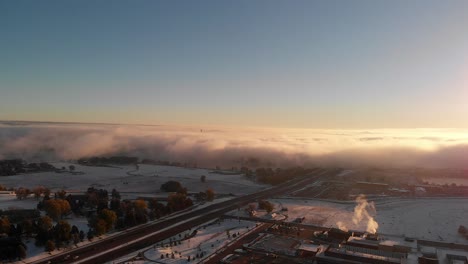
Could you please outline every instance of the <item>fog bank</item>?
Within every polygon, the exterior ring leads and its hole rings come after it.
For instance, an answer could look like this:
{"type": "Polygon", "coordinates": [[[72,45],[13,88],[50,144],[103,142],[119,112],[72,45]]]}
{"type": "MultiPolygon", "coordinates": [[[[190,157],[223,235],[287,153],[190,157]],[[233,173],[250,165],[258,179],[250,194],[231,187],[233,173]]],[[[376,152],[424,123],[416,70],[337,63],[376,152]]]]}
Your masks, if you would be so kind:
{"type": "Polygon", "coordinates": [[[225,128],[159,126],[111,125],[17,122],[0,122],[0,159],[21,158],[31,161],[44,161],[67,160],[93,156],[129,155],[153,159],[195,163],[199,166],[270,166],[275,167],[301,165],[308,166],[331,166],[354,167],[362,166],[413,167],[468,168],[468,131],[453,129],[330,130],[308,129],[268,129],[246,128],[241,129],[225,128]]]}

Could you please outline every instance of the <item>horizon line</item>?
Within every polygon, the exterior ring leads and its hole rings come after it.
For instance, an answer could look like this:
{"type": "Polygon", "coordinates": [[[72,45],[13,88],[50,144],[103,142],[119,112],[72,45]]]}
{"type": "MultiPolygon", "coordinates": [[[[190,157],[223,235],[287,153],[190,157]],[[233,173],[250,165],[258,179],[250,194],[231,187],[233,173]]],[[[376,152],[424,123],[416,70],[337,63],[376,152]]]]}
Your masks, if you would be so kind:
{"type": "Polygon", "coordinates": [[[213,127],[236,128],[247,128],[270,129],[289,129],[296,130],[294,129],[303,130],[413,130],[432,129],[436,130],[443,129],[451,129],[462,130],[468,128],[454,127],[407,127],[391,128],[387,127],[377,128],[323,128],[301,127],[281,127],[259,126],[241,126],[219,125],[192,125],[170,124],[153,124],[131,123],[117,123],[95,122],[84,122],[76,121],[78,122],[68,121],[47,121],[41,120],[37,121],[31,120],[4,120],[0,119],[0,124],[17,123],[47,124],[82,125],[93,125],[116,126],[137,126],[160,127],[166,126],[183,127],[213,127]]]}

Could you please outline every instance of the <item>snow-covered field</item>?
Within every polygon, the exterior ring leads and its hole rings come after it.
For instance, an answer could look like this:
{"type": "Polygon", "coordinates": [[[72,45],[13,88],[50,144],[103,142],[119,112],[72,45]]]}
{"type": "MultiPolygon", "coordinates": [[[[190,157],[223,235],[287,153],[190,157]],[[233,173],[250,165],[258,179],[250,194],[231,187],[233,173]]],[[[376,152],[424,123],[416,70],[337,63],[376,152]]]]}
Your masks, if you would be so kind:
{"type": "MultiPolygon", "coordinates": [[[[0,177],[0,184],[9,187],[20,187],[33,188],[40,185],[47,187],[55,191],[63,189],[70,191],[84,191],[90,186],[110,190],[114,188],[121,192],[123,198],[134,198],[141,195],[167,195],[160,191],[161,184],[169,180],[178,180],[191,192],[199,192],[211,188],[217,193],[233,193],[239,195],[255,192],[268,187],[251,181],[240,175],[228,175],[213,173],[209,170],[152,165],[140,165],[138,170],[133,166],[105,167],[92,167],[73,164],[81,174],[59,173],[49,172],[0,177]],[[206,182],[199,181],[202,175],[206,175],[206,182]]],[[[456,198],[424,198],[414,199],[386,198],[375,201],[375,213],[371,212],[379,226],[378,233],[396,236],[468,244],[468,241],[457,233],[459,225],[468,226],[468,199],[456,198]]],[[[356,202],[336,202],[332,201],[282,198],[269,200],[276,206],[273,214],[267,214],[263,211],[258,211],[256,216],[288,221],[304,217],[304,223],[332,227],[345,225],[348,229],[365,231],[367,226],[365,220],[354,224],[353,219],[356,202]]],[[[246,226],[253,227],[256,223],[232,220],[227,220],[223,223],[200,228],[196,236],[183,242],[179,245],[168,247],[153,246],[144,251],[145,258],[166,263],[185,263],[188,256],[194,256],[198,253],[205,252],[205,257],[221,248],[232,239],[227,238],[226,230],[231,229],[230,234],[246,232],[246,226]],[[160,258],[164,253],[164,261],[160,258]],[[165,258],[167,252],[170,258],[165,258]],[[174,259],[171,258],[174,251],[174,259]]],[[[0,209],[19,208],[29,209],[37,206],[37,200],[32,197],[24,200],[17,200],[14,195],[0,195],[0,209]]],[[[77,225],[79,229],[88,230],[86,219],[72,216],[67,220],[73,225],[77,225]]],[[[35,248],[33,239],[28,242],[28,256],[44,256],[43,248],[35,248]]],[[[57,167],[68,167],[71,163],[53,163],[57,167]]],[[[243,211],[234,210],[232,214],[248,214],[243,211]]]]}
{"type": "MultiPolygon", "coordinates": [[[[467,240],[457,233],[458,227],[461,225],[468,226],[468,199],[456,198],[432,198],[410,199],[390,199],[374,201],[376,211],[374,217],[378,224],[378,233],[411,237],[422,239],[468,244],[467,240]]],[[[269,201],[274,203],[276,213],[286,214],[288,217],[286,221],[292,221],[297,218],[301,217],[305,217],[304,224],[311,224],[332,227],[338,227],[338,222],[342,222],[348,229],[365,231],[367,226],[367,222],[362,221],[357,224],[353,223],[352,219],[354,214],[355,202],[342,202],[338,203],[325,201],[289,199],[273,199],[269,201]],[[281,211],[281,208],[287,208],[287,211],[281,211]]],[[[261,212],[256,216],[262,216],[261,212]]]]}
{"type": "MultiPolygon", "coordinates": [[[[63,189],[67,190],[86,191],[87,187],[103,188],[108,190],[117,189],[124,197],[126,192],[156,193],[160,191],[160,185],[169,180],[175,180],[181,182],[183,186],[187,188],[189,192],[196,192],[205,191],[210,187],[217,193],[224,193],[245,194],[257,191],[266,187],[265,185],[258,184],[249,180],[241,174],[233,175],[229,175],[214,173],[207,169],[197,169],[167,166],[151,165],[141,164],[138,171],[135,166],[98,167],[84,166],[73,164],[76,167],[75,172],[83,172],[83,174],[58,173],[52,172],[37,173],[0,177],[0,184],[9,187],[19,187],[32,188],[39,185],[47,187],[54,191],[63,189]],[[202,175],[206,175],[206,182],[204,183],[199,180],[202,175]]],[[[52,163],[57,168],[68,167],[71,163],[52,163]]]]}
{"type": "MultiPolygon", "coordinates": [[[[9,188],[23,187],[32,189],[37,186],[44,186],[56,191],[63,189],[69,192],[85,192],[89,187],[102,188],[110,191],[114,188],[120,192],[123,198],[135,198],[141,195],[147,196],[158,195],[167,196],[167,193],[161,193],[159,186],[169,180],[174,180],[178,181],[191,192],[205,191],[210,188],[219,193],[242,195],[263,189],[268,186],[255,183],[247,179],[242,175],[229,175],[214,173],[206,169],[194,169],[168,166],[148,165],[140,164],[138,170],[133,166],[98,167],[84,166],[68,163],[51,163],[58,168],[75,165],[75,172],[83,172],[78,174],[48,172],[16,175],[0,177],[0,184],[9,188]],[[206,182],[201,182],[200,177],[206,175],[206,182]]],[[[22,200],[18,200],[15,195],[0,195],[0,209],[35,209],[39,201],[32,197],[22,200]]],[[[32,238],[27,244],[28,261],[48,255],[42,247],[36,247],[32,238]]],[[[81,230],[88,231],[87,218],[70,216],[66,219],[71,225],[75,225],[81,230]]],[[[214,202],[222,201],[228,198],[222,198],[214,202]]],[[[209,202],[198,207],[213,204],[209,202]]]]}
{"type": "MultiPolygon", "coordinates": [[[[76,167],[75,172],[82,172],[82,174],[71,174],[67,172],[62,173],[48,172],[16,175],[0,177],[0,184],[9,188],[17,188],[22,187],[31,189],[37,186],[43,186],[55,191],[64,189],[69,192],[85,192],[89,187],[102,188],[110,191],[114,188],[118,190],[124,199],[129,198],[135,198],[141,195],[150,196],[160,195],[165,196],[168,194],[160,191],[160,185],[170,180],[174,180],[178,181],[191,192],[195,192],[206,191],[209,187],[218,193],[242,195],[258,191],[269,186],[256,183],[239,174],[233,175],[229,175],[214,173],[207,169],[194,169],[168,166],[148,165],[143,164],[139,165],[139,171],[135,166],[103,167],[84,166],[68,163],[52,163],[56,168],[67,167],[72,164],[76,167]],[[201,182],[200,177],[206,175],[206,182],[201,182]]],[[[21,209],[27,209],[36,208],[37,200],[30,198],[23,200],[16,200],[15,196],[7,195],[0,195],[0,209],[16,208],[21,209]]]]}
{"type": "MultiPolygon", "coordinates": [[[[457,234],[459,224],[468,225],[468,199],[432,198],[423,199],[384,199],[375,201],[375,213],[369,212],[375,219],[379,225],[378,232],[387,240],[393,243],[410,246],[416,250],[416,242],[406,242],[404,237],[468,244],[466,239],[457,234]]],[[[338,227],[337,222],[343,222],[349,229],[365,231],[367,226],[365,221],[354,225],[352,220],[355,215],[356,202],[340,202],[291,199],[270,199],[275,206],[274,212],[268,215],[263,209],[256,212],[256,217],[273,218],[280,220],[293,221],[297,218],[305,217],[304,224],[312,224],[333,227],[338,227]]],[[[231,229],[230,234],[234,233],[235,228],[245,229],[244,224],[238,224],[237,219],[226,220],[222,225],[211,225],[203,229],[199,228],[199,232],[196,237],[190,239],[190,244],[186,240],[180,245],[169,247],[167,242],[142,250],[145,260],[131,260],[138,252],[121,259],[118,263],[136,263],[140,264],[156,262],[165,263],[187,263],[187,256],[193,256],[201,252],[212,253],[229,241],[225,230],[231,229]],[[214,244],[214,248],[210,248],[210,244],[214,244]],[[174,259],[171,258],[174,251],[174,259]]],[[[449,251],[453,254],[468,255],[468,252],[441,249],[437,252],[441,259],[446,259],[445,253],[449,251]]],[[[244,210],[235,210],[230,213],[236,216],[248,216],[244,210]]],[[[407,263],[417,263],[418,252],[414,251],[410,257],[417,257],[407,263]]],[[[178,239],[177,235],[171,239],[178,239]]],[[[201,260],[197,259],[196,264],[201,260]]]]}
{"type": "Polygon", "coordinates": [[[31,197],[23,200],[18,200],[15,195],[6,195],[0,194],[0,210],[13,209],[35,209],[38,203],[38,199],[37,201],[36,199],[31,197]]]}

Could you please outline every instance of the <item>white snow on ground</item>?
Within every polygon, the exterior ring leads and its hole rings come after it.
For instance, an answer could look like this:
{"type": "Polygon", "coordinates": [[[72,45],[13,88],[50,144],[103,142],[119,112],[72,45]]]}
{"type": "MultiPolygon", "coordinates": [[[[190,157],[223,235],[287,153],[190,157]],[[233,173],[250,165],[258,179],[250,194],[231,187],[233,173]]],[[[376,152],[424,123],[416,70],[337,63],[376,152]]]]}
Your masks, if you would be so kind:
{"type": "MultiPolygon", "coordinates": [[[[210,170],[151,165],[140,165],[138,172],[134,166],[106,167],[88,167],[74,164],[77,172],[83,172],[83,174],[57,173],[49,172],[0,177],[0,184],[9,187],[21,187],[32,188],[39,185],[48,187],[55,191],[61,189],[83,191],[92,186],[109,190],[115,188],[122,193],[123,198],[131,198],[141,195],[157,195],[161,184],[169,180],[175,180],[179,181],[192,192],[204,191],[209,188],[214,189],[216,193],[232,193],[240,195],[257,191],[267,187],[250,181],[241,175],[227,175],[210,173],[210,170]],[[207,180],[204,184],[200,180],[201,175],[205,175],[207,180]]],[[[460,224],[468,227],[468,199],[433,198],[405,199],[388,198],[375,201],[376,213],[375,217],[379,225],[378,233],[432,240],[468,244],[467,240],[456,233],[460,224]]],[[[287,215],[286,221],[292,221],[300,217],[306,217],[303,223],[333,227],[337,227],[337,222],[344,222],[349,229],[360,230],[366,230],[366,223],[353,224],[351,220],[356,203],[296,199],[272,199],[275,206],[275,213],[269,215],[259,210],[256,216],[281,220],[287,215]],[[287,207],[287,211],[280,210],[287,207]]],[[[210,247],[203,249],[208,255],[223,246],[226,241],[225,229],[230,227],[242,229],[242,226],[235,227],[236,220],[226,222],[220,226],[201,230],[197,236],[191,239],[191,249],[187,248],[187,243],[171,248],[151,248],[144,254],[149,258],[153,257],[160,262],[160,255],[169,250],[185,253],[185,259],[188,254],[196,255],[196,245],[202,242],[210,247]],[[210,235],[215,240],[218,244],[210,240],[210,235]],[[210,242],[215,244],[213,251],[210,242]]],[[[36,208],[37,200],[33,198],[18,201],[14,195],[0,195],[0,209],[19,208],[27,209],[36,208]]],[[[35,247],[32,238],[27,244],[28,248],[28,262],[48,255],[43,249],[35,247]]],[[[87,220],[83,218],[71,217],[68,221],[79,228],[87,231],[87,220]]],[[[53,163],[57,167],[67,166],[71,163],[53,163]]],[[[174,263],[186,263],[181,260],[167,259],[165,261],[182,261],[174,263]]],[[[235,210],[234,215],[240,213],[235,210]]],[[[243,226],[249,222],[242,222],[243,226]]]]}
{"type": "MultiPolygon", "coordinates": [[[[0,209],[7,209],[12,207],[17,208],[26,209],[30,209],[35,208],[37,204],[37,200],[34,198],[30,198],[23,200],[17,200],[15,195],[0,195],[0,209]]],[[[22,262],[17,263],[31,263],[40,259],[50,256],[50,254],[44,252],[44,247],[37,247],[34,242],[35,242],[34,238],[29,238],[25,243],[27,247],[27,254],[28,258],[22,262]]],[[[89,229],[88,224],[88,220],[84,217],[78,217],[71,215],[65,218],[71,225],[76,225],[78,229],[83,230],[86,234],[89,229]]],[[[203,204],[196,205],[196,209],[202,208],[208,206],[231,199],[231,197],[224,197],[226,198],[217,199],[211,202],[206,202],[203,204]]],[[[78,247],[87,244],[92,243],[108,236],[119,234],[121,232],[113,232],[106,235],[101,236],[96,238],[91,242],[86,239],[82,242],[78,243],[78,247]]],[[[64,250],[74,247],[71,243],[68,248],[53,251],[52,255],[58,254],[64,250]]],[[[167,215],[160,219],[161,221],[167,219],[177,217],[176,213],[175,215],[167,215]]],[[[180,211],[182,212],[177,213],[184,213],[184,211],[180,211]]]]}
{"type": "MultiPolygon", "coordinates": [[[[31,197],[21,200],[17,200],[16,196],[11,195],[5,196],[7,195],[0,195],[0,210],[15,209],[36,209],[38,202],[35,198],[31,197]]],[[[63,218],[67,220],[71,226],[76,225],[78,229],[82,230],[86,233],[89,228],[87,225],[87,219],[84,217],[78,217],[72,214],[63,218]]],[[[41,213],[44,214],[44,212],[41,213]]]]}
{"type": "MultiPolygon", "coordinates": [[[[20,187],[31,188],[41,185],[49,188],[54,191],[63,189],[68,190],[85,191],[88,187],[103,188],[109,191],[114,188],[122,193],[123,198],[126,198],[124,192],[156,193],[160,191],[160,185],[169,180],[175,180],[181,182],[184,187],[187,187],[189,192],[196,192],[205,191],[210,187],[217,193],[224,193],[245,194],[255,192],[268,186],[256,183],[249,180],[244,176],[240,174],[230,175],[215,173],[208,169],[197,169],[167,166],[139,164],[139,171],[133,166],[97,167],[72,164],[76,167],[75,172],[83,172],[83,174],[77,174],[48,172],[6,176],[0,178],[0,184],[9,187],[20,187]],[[199,178],[204,174],[206,177],[206,182],[202,183],[199,178]]],[[[72,163],[52,163],[55,167],[60,168],[63,166],[67,168],[72,163]]]]}
{"type": "MultiPolygon", "coordinates": [[[[15,196],[11,195],[7,196],[3,195],[0,195],[0,210],[17,209],[35,209],[39,201],[32,197],[31,196],[27,198],[22,200],[18,200],[15,196]]],[[[71,214],[63,218],[70,223],[71,226],[76,225],[78,229],[82,230],[86,233],[89,228],[87,225],[87,219],[84,217],[78,217],[72,214],[71,214]]],[[[43,214],[44,216],[44,212],[40,212],[43,214]]]]}
{"type": "Polygon", "coordinates": [[[392,201],[376,203],[377,213],[376,219],[380,226],[379,232],[383,233],[398,234],[404,234],[407,236],[431,240],[453,242],[467,244],[468,241],[457,233],[457,231],[460,225],[468,226],[468,199],[437,199],[427,199],[392,201]]]}
{"type": "MultiPolygon", "coordinates": [[[[53,191],[64,189],[70,192],[85,192],[88,187],[103,188],[109,191],[115,188],[119,191],[124,199],[133,198],[140,196],[167,196],[167,193],[160,192],[160,185],[169,180],[174,180],[178,181],[191,192],[200,192],[211,188],[217,193],[232,193],[238,195],[242,195],[258,191],[269,186],[255,183],[249,180],[242,175],[229,175],[214,173],[207,169],[196,169],[168,166],[164,166],[140,164],[138,170],[133,166],[95,167],[68,163],[51,163],[58,168],[75,165],[75,172],[82,172],[82,174],[60,173],[51,172],[24,174],[11,176],[4,176],[0,178],[0,184],[9,188],[23,187],[32,189],[37,186],[44,186],[49,188],[53,191]],[[200,177],[206,175],[206,183],[201,182],[200,177]]],[[[39,201],[32,197],[22,200],[18,200],[15,195],[0,195],[0,209],[35,209],[39,201]]],[[[27,245],[28,262],[39,258],[48,256],[43,247],[36,247],[32,238],[27,245]]],[[[86,218],[71,216],[66,219],[71,225],[75,225],[86,233],[89,229],[86,218]]],[[[227,197],[196,206],[199,208],[233,198],[227,197]]]]}
{"type": "MultiPolygon", "coordinates": [[[[422,239],[468,244],[468,241],[457,233],[459,225],[468,226],[468,199],[456,198],[422,198],[420,199],[388,199],[375,201],[376,213],[375,218],[379,225],[378,233],[411,237],[422,239]]],[[[269,200],[275,204],[275,212],[288,215],[287,221],[294,221],[294,219],[301,217],[305,217],[304,224],[310,224],[336,228],[339,221],[345,223],[348,229],[366,231],[366,223],[353,224],[352,218],[356,202],[336,202],[309,200],[281,199],[273,199],[269,200]],[[289,211],[280,211],[282,207],[289,211]]],[[[246,212],[240,211],[246,216],[248,216],[246,212]]],[[[238,215],[237,211],[232,214],[238,215]]],[[[263,216],[260,213],[258,217],[263,216]]]]}
{"type": "Polygon", "coordinates": [[[0,210],[15,209],[35,209],[39,201],[33,198],[30,198],[22,200],[18,200],[15,195],[1,195],[0,193],[0,210]]]}
{"type": "MultiPolygon", "coordinates": [[[[189,263],[186,258],[190,255],[192,260],[194,256],[203,252],[204,256],[203,259],[209,258],[212,254],[221,249],[234,242],[239,238],[238,234],[242,236],[255,229],[256,224],[255,222],[245,221],[240,221],[232,219],[227,219],[221,222],[214,221],[196,228],[197,234],[189,239],[185,240],[182,240],[180,245],[170,246],[170,239],[174,240],[178,240],[191,233],[191,231],[187,231],[171,238],[139,251],[144,253],[145,260],[139,261],[127,261],[137,254],[137,252],[114,261],[109,263],[153,263],[156,261],[162,263],[189,263]],[[231,236],[229,239],[227,232],[228,231],[231,236]],[[233,238],[232,234],[236,234],[236,238],[233,238]],[[164,259],[160,259],[162,254],[164,255],[164,259]],[[172,254],[174,251],[174,259],[172,259],[172,254]],[[170,254],[168,259],[165,254],[170,254]]],[[[202,259],[197,259],[196,264],[202,259]]]]}
{"type": "Polygon", "coordinates": [[[341,177],[348,176],[354,173],[354,171],[352,170],[343,170],[342,172],[337,175],[337,177],[341,177]]]}
{"type": "MultiPolygon", "coordinates": [[[[20,261],[14,262],[14,264],[34,263],[35,262],[48,257],[73,249],[76,247],[75,245],[71,243],[66,247],[54,250],[49,254],[50,253],[44,251],[44,247],[37,247],[34,242],[36,241],[32,238],[31,238],[25,243],[28,248],[27,249],[27,259],[20,261]]],[[[77,247],[81,247],[81,246],[96,242],[97,241],[106,237],[105,235],[98,238],[93,239],[93,241],[90,241],[86,239],[82,242],[78,242],[77,247]]]]}

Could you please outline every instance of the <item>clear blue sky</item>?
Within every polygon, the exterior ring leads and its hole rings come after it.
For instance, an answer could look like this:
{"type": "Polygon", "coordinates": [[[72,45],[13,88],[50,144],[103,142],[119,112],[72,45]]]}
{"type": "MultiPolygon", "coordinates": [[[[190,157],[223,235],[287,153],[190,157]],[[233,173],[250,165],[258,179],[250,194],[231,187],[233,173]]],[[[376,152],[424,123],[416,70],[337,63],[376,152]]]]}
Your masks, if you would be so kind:
{"type": "Polygon", "coordinates": [[[33,1],[3,0],[0,5],[0,120],[28,120],[162,124],[208,124],[238,126],[259,126],[337,128],[433,127],[468,127],[468,0],[362,1],[272,1],[33,1]]]}

